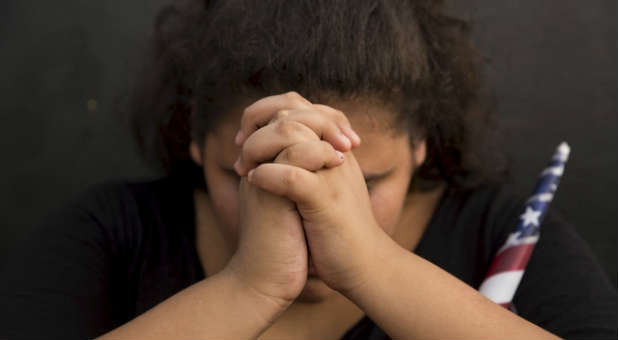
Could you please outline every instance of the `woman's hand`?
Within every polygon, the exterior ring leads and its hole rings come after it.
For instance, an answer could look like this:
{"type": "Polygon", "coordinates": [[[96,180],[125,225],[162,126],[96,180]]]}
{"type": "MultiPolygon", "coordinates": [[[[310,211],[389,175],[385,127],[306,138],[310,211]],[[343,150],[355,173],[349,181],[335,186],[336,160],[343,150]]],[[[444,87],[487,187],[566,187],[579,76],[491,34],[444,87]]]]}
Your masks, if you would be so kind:
{"type": "MultiPolygon", "coordinates": [[[[307,148],[302,143],[283,150],[274,163],[264,163],[251,170],[248,177],[250,183],[267,191],[294,201],[302,219],[302,223],[309,247],[310,254],[317,273],[328,286],[345,294],[355,289],[370,279],[369,274],[375,266],[380,244],[384,237],[388,237],[375,220],[367,189],[359,165],[351,152],[345,153],[345,162],[337,167],[323,169],[312,172],[293,164],[302,164],[303,153],[295,151],[307,148]]],[[[322,158],[329,159],[328,152],[322,152],[322,158]]]]}
{"type": "MultiPolygon", "coordinates": [[[[290,92],[283,94],[266,97],[256,102],[245,109],[242,116],[240,129],[236,137],[236,143],[243,146],[242,154],[234,166],[239,175],[246,176],[248,172],[260,163],[271,161],[284,149],[289,146],[309,139],[327,142],[335,149],[341,152],[345,152],[360,145],[360,137],[353,131],[347,118],[342,112],[324,105],[313,104],[295,92],[290,92]]],[[[316,170],[319,168],[312,168],[307,170],[316,170]]]]}
{"type": "Polygon", "coordinates": [[[242,177],[239,189],[240,205],[240,217],[238,243],[237,249],[224,270],[261,295],[274,300],[285,308],[300,294],[306,282],[308,263],[306,243],[300,217],[294,203],[287,198],[267,192],[247,182],[247,177],[242,177]]]}
{"type": "MultiPolygon", "coordinates": [[[[247,182],[247,177],[242,177],[240,185],[240,213],[239,242],[237,250],[226,269],[263,295],[273,297],[284,304],[292,302],[300,293],[306,282],[308,263],[307,249],[300,217],[294,203],[286,198],[263,190],[247,182]]],[[[327,138],[344,151],[361,142],[351,129],[346,119],[340,120],[339,124],[326,116],[337,112],[315,114],[310,108],[314,107],[294,92],[262,99],[246,109],[243,121],[244,131],[253,131],[265,122],[270,123],[249,134],[244,142],[241,156],[235,167],[240,174],[264,161],[272,161],[276,156],[281,161],[287,160],[293,164],[311,170],[340,165],[343,161],[343,155],[320,137],[327,138]],[[276,110],[277,106],[297,109],[286,111],[276,110]],[[269,110],[274,118],[264,115],[264,110],[269,110]]]]}
{"type": "MultiPolygon", "coordinates": [[[[237,170],[242,174],[250,171],[249,182],[267,191],[293,200],[300,212],[313,263],[320,278],[332,288],[345,292],[354,288],[365,280],[368,267],[372,262],[376,241],[386,235],[377,224],[373,215],[368,193],[361,170],[351,151],[345,154],[345,163],[340,152],[336,151],[330,143],[305,137],[312,131],[316,136],[336,136],[336,133],[325,134],[326,127],[350,126],[343,113],[323,105],[313,105],[313,109],[306,107],[281,111],[285,97],[274,96],[263,99],[246,110],[243,118],[244,126],[260,126],[253,117],[258,116],[269,124],[258,129],[246,139],[241,157],[237,163],[237,170]],[[321,122],[308,126],[303,122],[321,122]],[[254,108],[259,102],[260,110],[254,108]],[[340,123],[334,123],[335,117],[340,123]],[[274,159],[274,163],[265,163],[274,159]]],[[[359,145],[360,140],[356,135],[349,146],[359,145]]],[[[349,135],[340,130],[340,134],[349,135]]]]}

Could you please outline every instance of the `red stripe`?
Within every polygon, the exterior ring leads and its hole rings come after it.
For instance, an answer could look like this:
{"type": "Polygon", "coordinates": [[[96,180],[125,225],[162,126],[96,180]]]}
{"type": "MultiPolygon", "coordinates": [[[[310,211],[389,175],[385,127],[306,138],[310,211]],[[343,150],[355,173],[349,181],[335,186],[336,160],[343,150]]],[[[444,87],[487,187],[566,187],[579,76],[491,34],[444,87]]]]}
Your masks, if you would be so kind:
{"type": "Polygon", "coordinates": [[[487,278],[497,273],[507,271],[524,270],[536,243],[529,243],[510,247],[497,254],[492,263],[485,278],[487,278]]]}
{"type": "Polygon", "coordinates": [[[507,302],[503,303],[498,304],[516,314],[518,314],[514,306],[511,302],[507,302]]]}

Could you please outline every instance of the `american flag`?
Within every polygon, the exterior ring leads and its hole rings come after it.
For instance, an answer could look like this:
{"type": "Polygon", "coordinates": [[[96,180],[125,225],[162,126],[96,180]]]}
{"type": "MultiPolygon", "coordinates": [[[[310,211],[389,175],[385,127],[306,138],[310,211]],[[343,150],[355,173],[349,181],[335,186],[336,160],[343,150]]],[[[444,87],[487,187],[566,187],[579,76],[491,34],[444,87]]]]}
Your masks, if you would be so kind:
{"type": "Polygon", "coordinates": [[[540,227],[548,207],[553,198],[569,157],[570,148],[566,142],[562,142],[558,147],[549,164],[541,174],[533,194],[526,202],[525,210],[521,216],[514,232],[509,235],[506,242],[498,251],[479,290],[484,295],[496,303],[515,312],[515,310],[511,303],[533,250],[539,238],[540,227]]]}

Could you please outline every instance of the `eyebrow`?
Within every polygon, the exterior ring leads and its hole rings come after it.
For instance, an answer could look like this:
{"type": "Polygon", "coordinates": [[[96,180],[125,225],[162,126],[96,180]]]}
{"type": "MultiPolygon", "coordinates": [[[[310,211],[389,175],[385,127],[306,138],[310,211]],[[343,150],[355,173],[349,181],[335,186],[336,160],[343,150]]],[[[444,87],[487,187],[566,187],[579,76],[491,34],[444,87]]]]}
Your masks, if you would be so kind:
{"type": "MultiPolygon", "coordinates": [[[[366,182],[373,181],[381,180],[382,179],[389,176],[395,169],[396,168],[392,168],[388,170],[380,173],[372,173],[365,175],[364,174],[364,179],[366,182]]],[[[236,173],[233,167],[227,168],[226,166],[225,171],[236,174],[236,173]]]]}
{"type": "Polygon", "coordinates": [[[394,168],[392,168],[384,172],[378,173],[368,174],[364,175],[365,181],[373,181],[382,179],[390,175],[394,170],[394,168]]]}

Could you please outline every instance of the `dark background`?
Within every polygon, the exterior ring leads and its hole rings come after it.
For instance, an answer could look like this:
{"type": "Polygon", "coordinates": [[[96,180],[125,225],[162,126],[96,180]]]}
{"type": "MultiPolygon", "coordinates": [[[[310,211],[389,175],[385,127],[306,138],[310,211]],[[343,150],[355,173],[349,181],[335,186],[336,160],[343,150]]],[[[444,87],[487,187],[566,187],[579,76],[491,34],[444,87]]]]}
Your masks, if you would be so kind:
{"type": "MultiPolygon", "coordinates": [[[[146,43],[155,10],[168,1],[156,0],[121,1],[117,0],[82,1],[76,0],[39,1],[25,0],[2,0],[0,4],[0,156],[2,160],[0,174],[0,264],[10,255],[10,249],[47,215],[90,185],[112,178],[133,178],[157,175],[138,158],[121,111],[131,79],[140,62],[139,57],[146,43]]],[[[491,61],[488,70],[489,81],[498,99],[499,119],[504,131],[505,148],[512,163],[513,178],[509,184],[517,191],[526,195],[533,189],[539,171],[543,168],[558,144],[564,140],[572,146],[572,153],[565,175],[552,206],[562,211],[591,246],[612,280],[616,283],[617,196],[616,107],[617,101],[616,0],[577,0],[527,1],[458,0],[454,7],[455,13],[476,23],[475,37],[481,50],[491,61]]]]}

